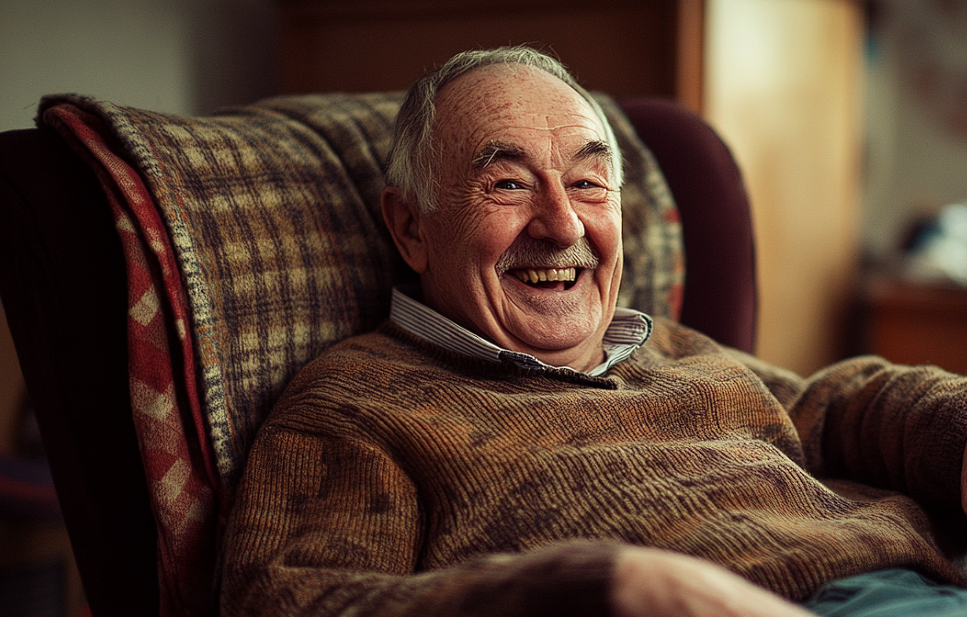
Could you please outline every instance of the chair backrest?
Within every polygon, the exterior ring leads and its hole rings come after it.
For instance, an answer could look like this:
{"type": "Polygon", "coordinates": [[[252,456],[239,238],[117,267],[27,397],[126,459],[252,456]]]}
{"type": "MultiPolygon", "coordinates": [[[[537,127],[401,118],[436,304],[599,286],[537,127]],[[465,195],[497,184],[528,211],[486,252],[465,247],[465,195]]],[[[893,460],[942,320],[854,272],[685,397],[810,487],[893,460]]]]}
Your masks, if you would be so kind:
{"type": "MultiPolygon", "coordinates": [[[[207,119],[181,118],[127,109],[79,97],[46,100],[45,128],[0,134],[0,291],[41,430],[93,616],[175,613],[174,607],[200,606],[210,582],[201,577],[199,589],[173,589],[164,569],[183,558],[202,570],[213,567],[218,526],[248,440],[279,389],[298,368],[333,341],[376,325],[385,315],[389,286],[408,277],[378,221],[379,170],[398,94],[274,99],[207,119]],[[214,519],[191,531],[197,553],[174,554],[165,521],[196,506],[214,513],[214,519]],[[185,439],[179,451],[158,450],[154,422],[171,415],[185,439]],[[180,478],[175,496],[147,488],[171,481],[180,478]],[[299,313],[294,319],[277,319],[285,311],[299,313]],[[159,374],[157,357],[168,363],[159,374]]],[[[629,186],[624,189],[626,264],[622,302],[693,324],[725,343],[751,351],[754,341],[754,257],[748,205],[737,169],[724,145],[699,118],[668,102],[633,99],[620,102],[633,125],[604,97],[629,162],[629,186]],[[681,213],[688,279],[682,291],[681,213]],[[664,178],[634,134],[652,146],[664,178]]]]}

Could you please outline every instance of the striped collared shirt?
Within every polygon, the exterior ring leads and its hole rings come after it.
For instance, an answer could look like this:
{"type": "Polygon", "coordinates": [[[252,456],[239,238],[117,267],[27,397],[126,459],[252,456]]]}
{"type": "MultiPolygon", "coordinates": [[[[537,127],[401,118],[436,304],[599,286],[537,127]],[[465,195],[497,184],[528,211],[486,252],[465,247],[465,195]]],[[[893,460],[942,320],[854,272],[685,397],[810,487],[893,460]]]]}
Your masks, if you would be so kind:
{"type": "MultiPolygon", "coordinates": [[[[552,368],[532,355],[504,349],[471,332],[413,298],[403,290],[394,287],[392,299],[390,320],[410,333],[443,347],[449,351],[496,363],[510,362],[520,367],[533,369],[552,368]]],[[[604,362],[587,373],[592,376],[603,376],[613,365],[628,357],[647,340],[654,324],[648,315],[632,309],[617,308],[614,317],[603,337],[604,362]]]]}

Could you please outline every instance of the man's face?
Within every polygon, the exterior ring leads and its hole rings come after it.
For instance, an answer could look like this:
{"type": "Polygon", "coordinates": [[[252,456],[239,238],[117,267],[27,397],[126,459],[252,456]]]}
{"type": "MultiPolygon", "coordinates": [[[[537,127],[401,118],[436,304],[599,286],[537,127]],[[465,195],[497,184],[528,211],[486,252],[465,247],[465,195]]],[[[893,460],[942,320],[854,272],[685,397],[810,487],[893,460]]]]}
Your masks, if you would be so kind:
{"type": "Polygon", "coordinates": [[[495,65],[477,69],[448,84],[439,94],[433,136],[439,152],[437,208],[420,219],[426,248],[426,267],[421,273],[425,302],[451,319],[503,347],[529,353],[552,365],[589,369],[602,361],[601,339],[613,315],[621,271],[621,226],[619,186],[615,186],[604,128],[589,105],[567,84],[544,72],[516,65],[495,65]]]}

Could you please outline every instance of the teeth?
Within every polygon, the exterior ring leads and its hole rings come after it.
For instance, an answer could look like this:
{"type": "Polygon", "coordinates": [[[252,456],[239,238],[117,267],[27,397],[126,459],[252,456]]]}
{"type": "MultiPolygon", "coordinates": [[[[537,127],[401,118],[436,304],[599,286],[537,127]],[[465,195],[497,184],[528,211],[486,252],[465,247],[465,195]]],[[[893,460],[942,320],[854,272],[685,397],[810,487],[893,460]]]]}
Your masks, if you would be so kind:
{"type": "Polygon", "coordinates": [[[539,282],[554,281],[563,281],[567,282],[574,281],[576,277],[576,268],[562,268],[560,269],[551,268],[535,270],[536,269],[516,270],[512,273],[522,282],[534,284],[539,282]]]}

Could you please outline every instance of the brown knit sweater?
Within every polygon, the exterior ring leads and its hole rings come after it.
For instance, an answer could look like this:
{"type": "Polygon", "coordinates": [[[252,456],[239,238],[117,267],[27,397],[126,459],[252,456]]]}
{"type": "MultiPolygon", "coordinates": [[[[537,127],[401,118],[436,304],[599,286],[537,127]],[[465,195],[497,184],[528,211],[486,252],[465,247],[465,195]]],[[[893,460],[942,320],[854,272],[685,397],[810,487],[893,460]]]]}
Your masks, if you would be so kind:
{"type": "Polygon", "coordinates": [[[804,599],[827,580],[887,567],[911,567],[946,582],[964,583],[932,542],[924,509],[955,512],[960,508],[960,470],[967,433],[967,379],[926,368],[908,369],[868,357],[839,364],[806,380],[726,349],[672,322],[659,320],[650,342],[603,378],[593,378],[566,370],[527,370],[462,358],[411,337],[391,325],[340,344],[303,370],[289,387],[254,444],[226,536],[222,615],[451,615],[606,615],[610,570],[620,542],[662,547],[711,560],[791,599],[804,599]]]}

